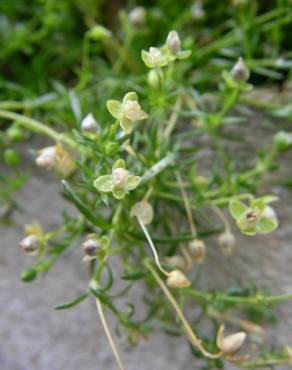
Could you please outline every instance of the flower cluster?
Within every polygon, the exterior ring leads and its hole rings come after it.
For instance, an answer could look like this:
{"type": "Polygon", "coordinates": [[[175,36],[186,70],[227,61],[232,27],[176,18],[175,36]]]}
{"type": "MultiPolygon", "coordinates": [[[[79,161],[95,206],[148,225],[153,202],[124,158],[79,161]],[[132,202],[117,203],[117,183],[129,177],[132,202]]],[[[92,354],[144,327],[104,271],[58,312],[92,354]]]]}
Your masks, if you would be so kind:
{"type": "Polygon", "coordinates": [[[165,45],[160,48],[154,47],[150,47],[149,51],[142,50],[141,55],[143,61],[148,68],[158,68],[163,67],[176,60],[177,59],[185,59],[190,56],[191,52],[190,50],[181,50],[181,41],[179,36],[176,31],[170,31],[167,37],[165,45]]]}

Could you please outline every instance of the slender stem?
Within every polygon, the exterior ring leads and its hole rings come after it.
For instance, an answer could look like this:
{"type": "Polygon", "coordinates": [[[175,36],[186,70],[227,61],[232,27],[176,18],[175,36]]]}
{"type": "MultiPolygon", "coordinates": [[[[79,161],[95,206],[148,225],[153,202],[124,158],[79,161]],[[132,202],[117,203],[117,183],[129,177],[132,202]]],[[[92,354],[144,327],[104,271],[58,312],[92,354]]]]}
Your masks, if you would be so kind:
{"type": "Polygon", "coordinates": [[[102,305],[99,300],[100,299],[96,298],[96,304],[99,316],[104,330],[110,345],[113,353],[115,357],[118,367],[121,370],[125,370],[125,369],[121,361],[121,359],[118,351],[112,336],[109,329],[104,313],[102,305]]]}
{"type": "Polygon", "coordinates": [[[73,140],[61,133],[59,133],[47,126],[41,122],[26,116],[5,110],[0,109],[0,117],[12,120],[13,121],[17,121],[18,124],[31,131],[43,134],[49,137],[55,141],[65,144],[73,148],[76,148],[76,144],[73,140]]]}
{"type": "Polygon", "coordinates": [[[192,235],[197,233],[195,225],[193,220],[192,213],[189,201],[185,190],[183,184],[181,176],[179,172],[175,172],[176,176],[178,182],[180,186],[180,189],[182,196],[185,208],[187,215],[188,220],[192,235]]]}
{"type": "Polygon", "coordinates": [[[154,257],[156,265],[158,266],[162,273],[169,277],[170,273],[168,272],[163,268],[162,267],[160,263],[158,254],[153,242],[147,229],[140,218],[138,217],[137,217],[139,224],[145,235],[152,250],[154,257]]]}
{"type": "Polygon", "coordinates": [[[219,207],[218,207],[214,205],[212,205],[212,208],[215,213],[216,213],[223,223],[224,225],[225,231],[230,232],[230,225],[227,219],[224,214],[219,207]]]}
{"type": "Polygon", "coordinates": [[[184,331],[192,344],[195,347],[205,355],[206,357],[214,359],[218,358],[222,356],[221,351],[215,354],[209,352],[202,346],[201,341],[194,333],[183,313],[179,307],[176,301],[172,295],[167,287],[161,279],[155,270],[148,261],[145,261],[144,264],[151,273],[164,293],[166,297],[169,301],[173,307],[182,323],[184,331]]]}

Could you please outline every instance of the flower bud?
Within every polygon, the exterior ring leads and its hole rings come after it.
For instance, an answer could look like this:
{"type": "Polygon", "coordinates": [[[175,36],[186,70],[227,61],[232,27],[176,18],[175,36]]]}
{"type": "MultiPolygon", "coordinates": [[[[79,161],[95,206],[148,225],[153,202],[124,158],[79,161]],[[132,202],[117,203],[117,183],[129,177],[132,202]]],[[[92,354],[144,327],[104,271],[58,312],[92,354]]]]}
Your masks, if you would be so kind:
{"type": "Polygon", "coordinates": [[[287,132],[283,131],[279,131],[274,137],[274,142],[276,149],[278,149],[280,151],[284,151],[292,147],[292,133],[287,132]]]}
{"type": "Polygon", "coordinates": [[[179,36],[177,32],[175,31],[170,31],[167,37],[166,44],[171,54],[176,55],[181,48],[181,41],[179,36]]]}
{"type": "Polygon", "coordinates": [[[30,255],[34,255],[38,252],[40,245],[38,237],[35,235],[27,235],[21,242],[20,240],[19,246],[26,254],[30,255]]]}
{"type": "Polygon", "coordinates": [[[198,239],[193,239],[188,245],[189,251],[194,261],[198,263],[203,263],[205,258],[206,252],[206,246],[204,242],[202,240],[198,239]]]}
{"type": "Polygon", "coordinates": [[[24,282],[28,282],[32,281],[36,279],[38,273],[36,269],[32,268],[29,268],[23,271],[22,270],[21,276],[21,280],[24,282]]]}
{"type": "Polygon", "coordinates": [[[229,231],[226,231],[224,232],[218,236],[218,243],[221,249],[222,253],[228,256],[231,255],[235,247],[235,242],[236,240],[234,235],[229,231]]]}
{"type": "Polygon", "coordinates": [[[98,131],[98,125],[92,113],[90,113],[82,120],[81,125],[81,127],[82,131],[89,132],[94,132],[98,131]]]}
{"type": "Polygon", "coordinates": [[[155,69],[151,69],[148,73],[147,77],[147,81],[150,87],[157,89],[159,87],[160,81],[159,75],[157,71],[155,69]]]}
{"type": "Polygon", "coordinates": [[[117,168],[112,171],[113,178],[113,182],[116,187],[122,188],[126,186],[128,181],[129,175],[129,171],[123,168],[117,168]]]}
{"type": "Polygon", "coordinates": [[[224,326],[222,325],[219,329],[217,336],[217,344],[218,348],[222,351],[224,355],[231,356],[237,352],[239,350],[246,338],[246,333],[244,332],[238,332],[224,337],[224,326]]]}
{"type": "Polygon", "coordinates": [[[174,255],[165,258],[165,262],[171,267],[175,269],[184,270],[186,269],[187,265],[186,261],[182,256],[178,255],[174,255]]]}
{"type": "Polygon", "coordinates": [[[145,200],[142,200],[134,205],[131,209],[130,214],[131,217],[135,216],[141,220],[144,225],[147,225],[151,223],[153,219],[153,209],[151,205],[145,200]]]}
{"type": "Polygon", "coordinates": [[[242,58],[240,57],[236,63],[233,67],[231,71],[231,75],[235,81],[240,82],[244,82],[248,80],[249,76],[249,70],[242,58]]]}
{"type": "Polygon", "coordinates": [[[37,166],[46,168],[50,170],[54,168],[56,166],[57,160],[57,153],[55,145],[50,147],[47,147],[41,150],[39,155],[36,159],[36,162],[37,166]]]}
{"type": "Polygon", "coordinates": [[[86,256],[91,257],[96,257],[97,255],[97,253],[100,247],[100,244],[98,240],[93,238],[89,238],[82,244],[82,248],[86,256]]]}
{"type": "Polygon", "coordinates": [[[130,11],[128,15],[129,22],[134,26],[140,26],[144,25],[146,17],[146,11],[144,7],[142,6],[137,6],[130,11]]]}
{"type": "Polygon", "coordinates": [[[167,285],[172,288],[181,288],[188,287],[192,284],[191,283],[187,277],[179,270],[176,269],[176,270],[171,271],[167,279],[167,285]]]}

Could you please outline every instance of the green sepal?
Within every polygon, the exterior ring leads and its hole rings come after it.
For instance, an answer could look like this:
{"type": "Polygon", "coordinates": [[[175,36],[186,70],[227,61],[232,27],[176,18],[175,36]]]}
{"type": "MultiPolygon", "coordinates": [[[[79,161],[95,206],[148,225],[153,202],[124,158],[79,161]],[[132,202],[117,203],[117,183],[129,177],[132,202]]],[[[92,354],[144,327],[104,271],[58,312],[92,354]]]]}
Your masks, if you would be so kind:
{"type": "Polygon", "coordinates": [[[238,219],[243,216],[243,215],[248,209],[248,208],[243,202],[233,199],[232,198],[229,202],[229,210],[232,217],[237,220],[238,219]]]}
{"type": "Polygon", "coordinates": [[[96,189],[101,192],[108,192],[112,191],[114,185],[113,180],[113,176],[111,175],[103,175],[105,176],[101,176],[96,179],[93,184],[96,189]]]}

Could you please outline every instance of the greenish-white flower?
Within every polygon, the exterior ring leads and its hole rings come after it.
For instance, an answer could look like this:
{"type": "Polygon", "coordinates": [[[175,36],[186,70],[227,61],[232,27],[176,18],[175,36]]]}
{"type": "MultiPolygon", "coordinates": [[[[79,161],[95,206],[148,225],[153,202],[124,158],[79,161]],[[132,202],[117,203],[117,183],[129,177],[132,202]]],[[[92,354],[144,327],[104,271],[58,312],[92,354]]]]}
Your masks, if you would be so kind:
{"type": "Polygon", "coordinates": [[[257,199],[253,200],[249,206],[238,200],[231,200],[229,206],[230,212],[232,216],[236,221],[237,225],[243,234],[250,235],[254,235],[258,233],[262,234],[269,233],[273,231],[277,228],[278,224],[278,220],[274,209],[267,204],[276,198],[266,197],[257,199]]]}
{"type": "Polygon", "coordinates": [[[154,47],[150,47],[149,51],[142,50],[141,56],[143,61],[148,68],[157,68],[165,66],[168,64],[168,60],[165,54],[158,48],[154,47]]]}
{"type": "Polygon", "coordinates": [[[147,119],[149,115],[142,110],[138,101],[138,95],[134,92],[128,92],[124,97],[122,102],[115,100],[108,100],[106,104],[107,108],[112,116],[118,119],[122,128],[128,135],[132,130],[132,122],[135,121],[147,119]]]}
{"type": "Polygon", "coordinates": [[[138,176],[133,175],[126,169],[124,160],[120,159],[120,160],[116,161],[113,166],[111,174],[98,177],[94,182],[94,185],[97,190],[104,193],[112,192],[113,196],[117,199],[123,199],[127,193],[131,190],[135,189],[139,184],[142,179],[138,176]]]}

